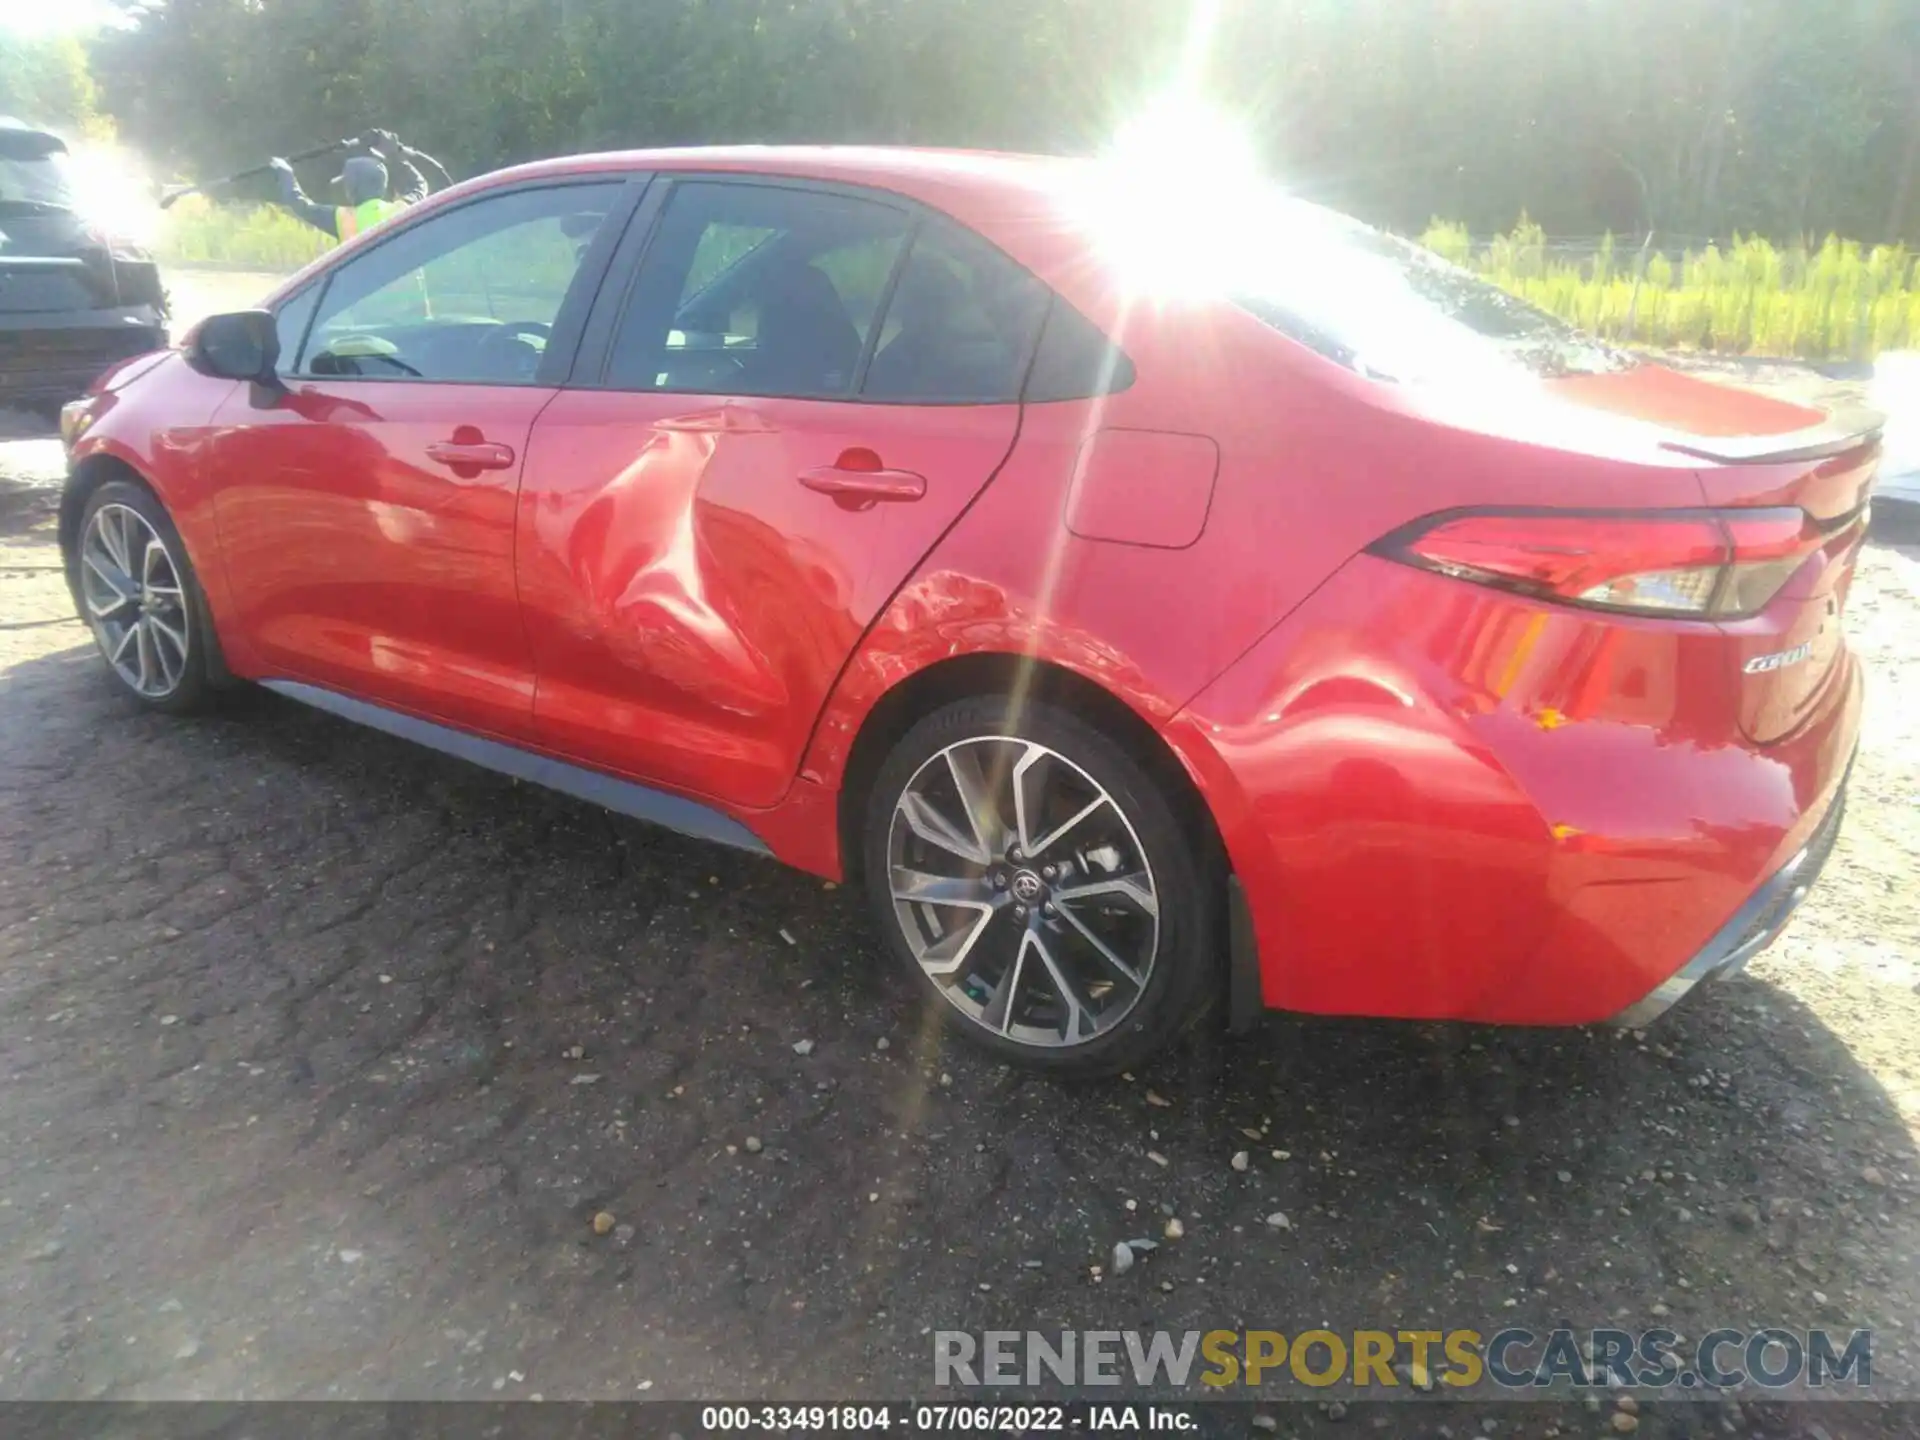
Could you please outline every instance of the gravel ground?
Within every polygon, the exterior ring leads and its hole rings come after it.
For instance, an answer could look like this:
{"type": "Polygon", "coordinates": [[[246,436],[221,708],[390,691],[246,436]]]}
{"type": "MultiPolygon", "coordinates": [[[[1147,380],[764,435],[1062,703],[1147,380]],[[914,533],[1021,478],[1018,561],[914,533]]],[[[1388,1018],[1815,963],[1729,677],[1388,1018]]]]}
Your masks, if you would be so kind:
{"type": "MultiPolygon", "coordinates": [[[[50,499],[58,446],[30,438],[0,446],[0,1398],[926,1396],[934,1328],[1477,1328],[1665,1324],[1695,1338],[1720,1325],[1873,1327],[1876,1392],[1920,1398],[1920,1160],[1920,915],[1920,526],[1875,526],[1848,618],[1871,672],[1870,710],[1846,826],[1825,878],[1783,941],[1743,978],[1701,994],[1642,1036],[1274,1018],[1245,1040],[1204,1039],[1132,1080],[1077,1088],[1025,1076],[940,1041],[883,967],[850,895],[767,863],[660,833],[250,691],[217,717],[175,722],[128,712],[73,623],[54,565],[50,499]],[[1185,1232],[1115,1276],[1114,1242],[1161,1234],[1174,1215],[1185,1232]]],[[[1641,1433],[1801,1433],[1812,1408],[1748,1405],[1641,1433]]],[[[1451,1412],[1456,1432],[1553,1433],[1544,1411],[1474,1398],[1451,1412]]],[[[1899,1423],[1821,1407],[1826,1435],[1906,1433],[1899,1423]]],[[[1563,1434],[1616,1433],[1578,1410],[1563,1434]]]]}

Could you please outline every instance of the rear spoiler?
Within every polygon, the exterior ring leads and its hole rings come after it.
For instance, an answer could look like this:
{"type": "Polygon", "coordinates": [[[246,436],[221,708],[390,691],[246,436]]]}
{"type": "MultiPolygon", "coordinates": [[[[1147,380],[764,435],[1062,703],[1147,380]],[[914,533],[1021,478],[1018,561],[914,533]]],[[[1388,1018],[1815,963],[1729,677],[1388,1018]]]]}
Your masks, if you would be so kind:
{"type": "Polygon", "coordinates": [[[1729,464],[1787,463],[1825,459],[1877,442],[1888,418],[1883,413],[1862,407],[1831,413],[1825,422],[1810,428],[1770,435],[1714,437],[1690,436],[1662,441],[1662,448],[1688,456],[1729,464]]]}

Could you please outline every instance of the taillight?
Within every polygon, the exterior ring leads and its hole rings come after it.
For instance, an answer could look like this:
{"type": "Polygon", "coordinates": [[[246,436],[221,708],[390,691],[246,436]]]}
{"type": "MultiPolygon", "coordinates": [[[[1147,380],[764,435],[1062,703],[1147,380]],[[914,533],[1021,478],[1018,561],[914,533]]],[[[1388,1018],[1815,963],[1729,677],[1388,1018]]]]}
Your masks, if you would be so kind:
{"type": "Polygon", "coordinates": [[[1588,514],[1569,511],[1444,514],[1382,543],[1381,550],[1395,558],[1451,576],[1571,604],[1637,614],[1730,619],[1763,610],[1823,539],[1817,526],[1798,508],[1588,514]]]}

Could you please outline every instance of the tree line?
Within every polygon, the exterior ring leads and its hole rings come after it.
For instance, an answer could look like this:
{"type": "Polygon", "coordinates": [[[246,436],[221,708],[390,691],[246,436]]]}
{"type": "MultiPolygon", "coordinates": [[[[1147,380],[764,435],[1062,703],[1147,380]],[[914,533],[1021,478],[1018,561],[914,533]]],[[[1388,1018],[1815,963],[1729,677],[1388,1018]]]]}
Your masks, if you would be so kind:
{"type": "Polygon", "coordinates": [[[1555,235],[1796,235],[1834,231],[1867,241],[1920,240],[1920,0],[143,0],[126,0],[123,23],[102,29],[89,46],[94,103],[163,169],[211,175],[378,125],[470,173],[537,156],[590,149],[707,142],[863,141],[1087,153],[1178,73],[1197,74],[1208,96],[1245,120],[1265,162],[1299,192],[1406,231],[1442,214],[1481,232],[1507,227],[1523,209],[1555,235]]]}

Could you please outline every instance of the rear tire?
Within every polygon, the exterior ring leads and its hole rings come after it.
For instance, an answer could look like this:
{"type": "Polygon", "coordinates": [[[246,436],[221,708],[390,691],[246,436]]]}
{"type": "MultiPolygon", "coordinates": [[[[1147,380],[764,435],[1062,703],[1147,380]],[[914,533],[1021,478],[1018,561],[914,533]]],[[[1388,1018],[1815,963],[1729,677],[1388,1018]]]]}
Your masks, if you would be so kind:
{"type": "Polygon", "coordinates": [[[1005,1058],[1056,1074],[1106,1075],[1137,1065],[1171,1043],[1204,1012],[1223,982],[1215,943],[1222,909],[1220,870],[1212,849],[1183,824],[1177,799],[1123,747],[1067,711],[1033,700],[1016,712],[1007,698],[982,696],[953,703],[917,722],[884,759],[868,796],[861,845],[874,924],[946,1026],[1005,1058]]]}
{"type": "Polygon", "coordinates": [[[207,705],[217,679],[225,673],[205,599],[183,542],[162,504],[143,486],[122,479],[101,484],[88,496],[80,520],[76,556],[76,584],[83,620],[88,624],[118,690],[142,708],[182,715],[207,705]]]}

